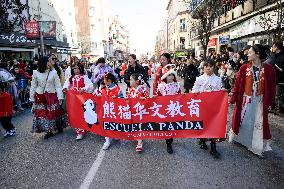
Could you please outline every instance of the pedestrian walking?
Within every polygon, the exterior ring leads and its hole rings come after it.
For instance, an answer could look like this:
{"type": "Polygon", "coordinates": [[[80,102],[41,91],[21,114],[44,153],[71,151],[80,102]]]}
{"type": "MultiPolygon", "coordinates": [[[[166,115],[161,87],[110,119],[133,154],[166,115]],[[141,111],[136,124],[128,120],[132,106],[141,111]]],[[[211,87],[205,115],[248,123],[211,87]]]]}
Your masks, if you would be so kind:
{"type": "Polygon", "coordinates": [[[232,122],[232,127],[230,133],[229,142],[235,141],[247,147],[252,152],[262,159],[263,157],[263,152],[271,150],[270,143],[271,135],[268,120],[268,109],[272,106],[275,99],[275,90],[276,86],[275,81],[275,70],[271,65],[263,63],[267,57],[265,49],[262,45],[256,44],[251,47],[248,53],[248,63],[241,67],[238,73],[230,101],[231,104],[236,104],[232,122]]]}
{"type": "MultiPolygon", "coordinates": [[[[163,53],[160,57],[160,65],[156,67],[155,77],[153,85],[153,95],[157,95],[157,92],[158,84],[161,83],[161,78],[164,73],[163,74],[163,66],[164,67],[168,64],[172,64],[171,59],[171,55],[168,53],[163,53]]],[[[165,70],[166,70],[168,69],[164,69],[165,70]]]]}
{"type": "Polygon", "coordinates": [[[98,59],[96,63],[97,66],[95,68],[93,72],[92,81],[95,84],[97,84],[97,88],[99,88],[100,84],[103,80],[103,78],[106,73],[110,73],[114,75],[115,77],[116,78],[117,78],[117,74],[114,71],[112,67],[107,64],[106,63],[105,59],[102,57],[98,59]]]}
{"type": "Polygon", "coordinates": [[[272,50],[274,54],[274,59],[273,57],[274,62],[274,66],[276,71],[276,88],[277,104],[278,112],[276,113],[284,114],[284,51],[283,42],[275,42],[272,47],[272,50]]]}
{"type": "MultiPolygon", "coordinates": [[[[145,82],[143,78],[143,75],[136,74],[132,74],[130,77],[130,87],[131,87],[127,92],[127,98],[138,98],[142,100],[149,98],[149,90],[147,87],[145,82]]],[[[143,150],[143,141],[141,140],[137,140],[137,144],[136,149],[137,152],[142,152],[143,150]]]]}
{"type": "MultiPolygon", "coordinates": [[[[196,78],[196,80],[192,89],[192,93],[208,92],[215,91],[220,91],[222,88],[222,79],[214,74],[215,62],[213,61],[206,61],[203,66],[203,70],[204,74],[196,78]]],[[[208,149],[206,142],[209,141],[211,142],[210,145],[211,148],[210,153],[214,158],[218,158],[220,157],[220,153],[217,151],[216,146],[216,142],[221,140],[218,139],[208,138],[202,139],[200,139],[199,144],[200,144],[200,148],[206,150],[208,149]]]]}
{"type": "MultiPolygon", "coordinates": [[[[101,89],[101,94],[99,95],[106,96],[112,98],[123,98],[124,96],[119,86],[117,85],[116,78],[112,73],[106,73],[103,77],[103,83],[105,86],[105,87],[101,89]]],[[[103,146],[103,150],[107,150],[109,148],[112,139],[108,137],[105,137],[105,142],[103,146]]]]}
{"type": "Polygon", "coordinates": [[[136,56],[135,54],[131,54],[129,55],[129,59],[128,61],[129,65],[126,71],[125,72],[124,76],[124,80],[127,85],[128,89],[130,86],[130,76],[133,74],[139,74],[143,75],[143,79],[147,84],[147,85],[150,89],[150,86],[147,81],[148,81],[148,72],[145,71],[144,67],[137,62],[136,56]]]}
{"type": "MultiPolygon", "coordinates": [[[[65,82],[63,87],[63,91],[66,92],[66,90],[70,90],[77,91],[81,93],[86,92],[92,93],[93,89],[93,84],[86,74],[85,72],[84,65],[78,63],[74,65],[73,65],[71,69],[71,77],[68,78],[65,82]]],[[[80,140],[83,139],[84,135],[85,135],[86,131],[82,129],[76,128],[76,140],[80,140]]]]}
{"type": "MultiPolygon", "coordinates": [[[[169,64],[163,68],[168,70],[166,71],[164,71],[164,73],[161,78],[161,83],[158,84],[158,87],[157,92],[158,96],[165,96],[181,94],[181,89],[179,84],[177,81],[177,74],[175,70],[175,65],[171,64],[169,64]]],[[[173,138],[169,138],[171,139],[166,139],[167,151],[170,154],[174,153],[173,152],[172,146],[173,140],[173,138]]]]}
{"type": "Polygon", "coordinates": [[[6,132],[4,135],[5,139],[6,138],[10,136],[14,136],[16,134],[16,130],[14,126],[11,121],[13,113],[13,99],[11,95],[9,93],[5,92],[5,88],[6,86],[4,82],[0,82],[0,105],[1,103],[0,110],[0,122],[2,126],[5,130],[6,132]]]}
{"type": "Polygon", "coordinates": [[[184,85],[185,93],[188,93],[192,88],[193,87],[196,80],[196,77],[200,75],[199,74],[197,67],[193,64],[193,60],[191,59],[189,59],[187,63],[187,65],[184,70],[183,72],[184,78],[184,85]]]}
{"type": "Polygon", "coordinates": [[[64,111],[61,107],[61,105],[63,98],[63,94],[60,79],[55,69],[51,69],[53,62],[52,57],[44,56],[40,58],[38,65],[38,69],[33,72],[33,76],[31,84],[30,95],[30,100],[33,104],[32,110],[34,114],[32,132],[39,133],[46,132],[44,139],[48,139],[54,135],[54,131],[62,132],[66,126],[67,120],[65,116],[64,111]]]}

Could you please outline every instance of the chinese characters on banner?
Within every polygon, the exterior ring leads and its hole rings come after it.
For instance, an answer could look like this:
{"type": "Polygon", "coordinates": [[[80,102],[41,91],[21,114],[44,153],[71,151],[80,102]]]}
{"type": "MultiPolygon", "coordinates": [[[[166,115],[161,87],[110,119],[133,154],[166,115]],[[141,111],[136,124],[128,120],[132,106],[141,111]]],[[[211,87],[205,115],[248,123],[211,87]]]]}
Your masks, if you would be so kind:
{"type": "Polygon", "coordinates": [[[39,38],[39,23],[36,21],[29,21],[27,22],[26,22],[25,26],[26,38],[29,39],[35,39],[39,38]]]}
{"type": "Polygon", "coordinates": [[[107,136],[113,138],[132,140],[143,139],[156,139],[179,138],[225,138],[227,118],[228,108],[228,100],[227,93],[223,91],[195,94],[190,94],[159,97],[144,100],[136,99],[127,99],[115,98],[97,97],[91,94],[82,94],[72,91],[67,91],[67,110],[71,127],[85,129],[103,136],[107,136]]]}

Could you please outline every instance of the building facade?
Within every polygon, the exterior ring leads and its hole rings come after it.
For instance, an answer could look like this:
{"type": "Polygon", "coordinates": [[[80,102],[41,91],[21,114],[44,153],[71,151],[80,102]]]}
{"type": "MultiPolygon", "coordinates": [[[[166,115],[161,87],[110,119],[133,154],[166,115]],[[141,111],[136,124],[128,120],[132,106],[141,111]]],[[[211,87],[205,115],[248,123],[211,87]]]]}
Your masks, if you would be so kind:
{"type": "MultiPolygon", "coordinates": [[[[215,51],[220,52],[228,46],[232,46],[236,50],[240,50],[247,45],[260,44],[271,45],[273,40],[273,34],[276,28],[282,23],[282,30],[284,26],[283,18],[276,9],[278,5],[275,1],[281,2],[283,7],[284,0],[247,0],[237,1],[231,0],[223,3],[222,5],[214,16],[214,23],[213,27],[211,31],[211,35],[210,40],[208,44],[208,51],[215,51]]],[[[202,50],[200,47],[200,41],[199,41],[196,33],[192,30],[191,40],[193,43],[193,48],[195,48],[196,53],[199,54],[202,50]]],[[[189,9],[192,14],[196,9],[200,8],[202,4],[203,4],[207,1],[191,0],[189,9]]]]}
{"type": "Polygon", "coordinates": [[[27,21],[35,21],[39,22],[40,27],[44,35],[45,29],[50,30],[52,34],[52,38],[44,37],[43,41],[43,45],[41,45],[41,41],[39,38],[31,40],[27,40],[24,29],[15,31],[10,34],[1,33],[0,40],[0,58],[3,58],[5,56],[14,59],[21,57],[26,60],[32,59],[37,55],[42,55],[41,50],[44,46],[44,55],[48,54],[53,53],[57,54],[60,60],[67,60],[69,56],[73,52],[69,49],[76,50],[77,46],[76,26],[75,24],[74,5],[67,0],[21,0],[21,3],[27,5],[27,9],[24,13],[27,21]]]}

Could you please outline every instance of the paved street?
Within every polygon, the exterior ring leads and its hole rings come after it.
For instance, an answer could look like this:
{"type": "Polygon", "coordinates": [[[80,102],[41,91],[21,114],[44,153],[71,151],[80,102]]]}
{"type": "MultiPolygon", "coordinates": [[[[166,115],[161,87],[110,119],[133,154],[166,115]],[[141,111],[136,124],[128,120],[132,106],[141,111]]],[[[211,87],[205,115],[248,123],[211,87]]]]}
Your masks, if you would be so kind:
{"type": "MultiPolygon", "coordinates": [[[[166,152],[166,146],[164,141],[160,140],[153,140],[145,141],[144,152],[140,154],[135,153],[135,143],[131,141],[114,141],[113,145],[103,154],[100,165],[92,180],[89,188],[166,188],[272,188],[270,189],[284,188],[284,132],[280,128],[282,124],[278,124],[278,128],[271,126],[273,141],[272,145],[273,151],[266,154],[267,158],[262,160],[249,152],[243,147],[225,142],[218,144],[218,148],[223,157],[219,160],[215,160],[209,155],[209,151],[204,151],[198,148],[197,139],[181,139],[175,140],[173,146],[175,153],[171,155],[166,152]]],[[[17,136],[9,139],[0,138],[0,189],[27,188],[32,188],[73,189],[84,188],[83,183],[88,173],[101,150],[104,141],[103,137],[90,133],[87,134],[84,140],[76,141],[73,128],[68,128],[61,134],[59,134],[47,140],[43,140],[42,136],[30,134],[32,122],[32,114],[28,111],[15,117],[13,122],[17,128],[17,136]]]]}

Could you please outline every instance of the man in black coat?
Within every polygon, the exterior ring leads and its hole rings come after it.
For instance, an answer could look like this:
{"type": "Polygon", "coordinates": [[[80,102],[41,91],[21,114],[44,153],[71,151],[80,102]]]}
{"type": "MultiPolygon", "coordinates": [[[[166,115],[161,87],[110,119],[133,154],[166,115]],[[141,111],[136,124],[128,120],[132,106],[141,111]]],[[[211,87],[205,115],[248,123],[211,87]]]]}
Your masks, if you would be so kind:
{"type": "Polygon", "coordinates": [[[184,70],[183,72],[184,78],[184,83],[185,93],[188,93],[193,87],[196,80],[196,77],[199,76],[199,72],[197,68],[193,63],[193,61],[191,58],[189,61],[188,59],[187,65],[184,70]]]}
{"type": "Polygon", "coordinates": [[[272,50],[275,55],[273,59],[276,72],[276,84],[277,88],[276,92],[277,100],[277,104],[279,109],[279,113],[282,114],[284,114],[284,51],[283,42],[275,42],[272,47],[272,50]]]}
{"type": "Polygon", "coordinates": [[[145,70],[142,65],[138,64],[136,60],[136,55],[132,54],[129,55],[129,61],[128,59],[129,65],[126,71],[125,72],[124,76],[124,80],[127,85],[128,89],[130,86],[130,76],[133,74],[139,74],[143,75],[143,78],[146,83],[148,86],[149,88],[150,86],[147,81],[148,75],[149,74],[145,72],[145,70]]]}

